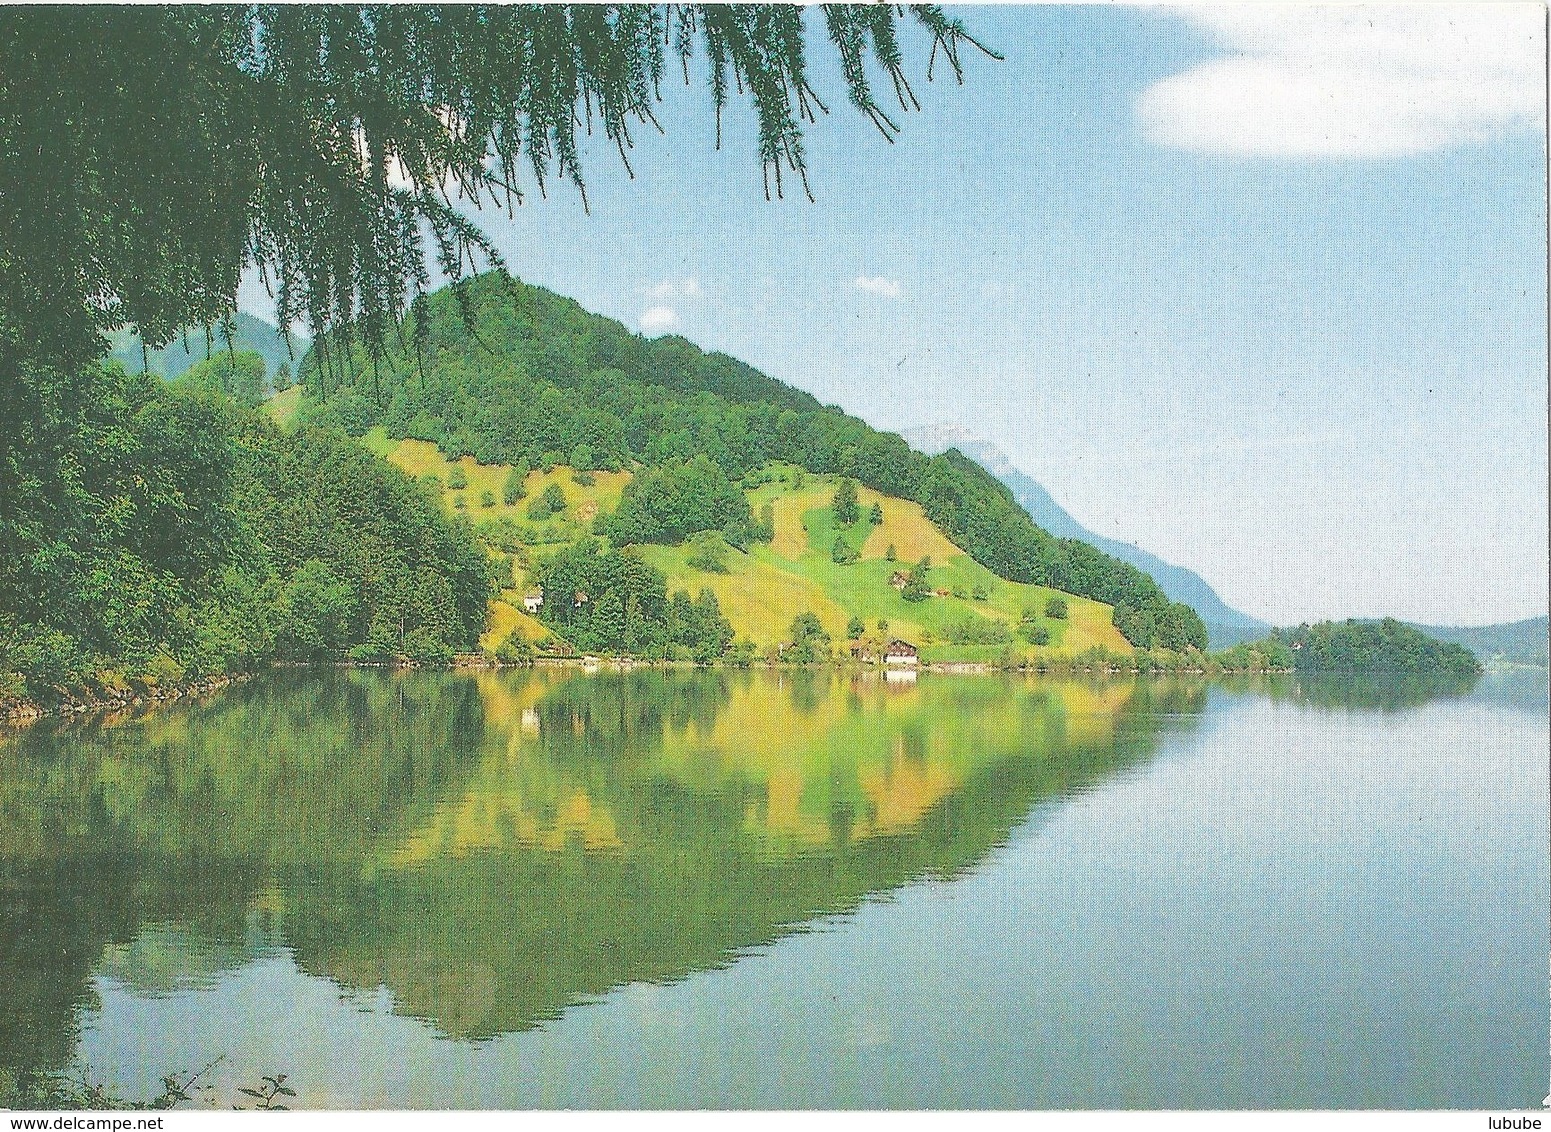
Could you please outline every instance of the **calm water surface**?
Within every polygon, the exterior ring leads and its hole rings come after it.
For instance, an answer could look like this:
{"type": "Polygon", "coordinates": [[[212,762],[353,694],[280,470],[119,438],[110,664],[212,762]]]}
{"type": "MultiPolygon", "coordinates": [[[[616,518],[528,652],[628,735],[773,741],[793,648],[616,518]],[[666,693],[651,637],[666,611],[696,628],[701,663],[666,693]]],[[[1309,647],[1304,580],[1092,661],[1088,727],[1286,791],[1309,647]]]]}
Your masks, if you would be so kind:
{"type": "Polygon", "coordinates": [[[1445,698],[1372,686],[924,677],[912,684],[824,674],[323,673],[278,674],[210,700],[129,721],[40,725],[0,739],[0,1066],[12,1074],[83,1066],[119,1094],[151,1096],[162,1076],[224,1058],[207,1076],[219,1101],[266,1073],[285,1072],[306,1107],[1524,1107],[1547,1094],[1548,733],[1543,675],[1445,698]]]}

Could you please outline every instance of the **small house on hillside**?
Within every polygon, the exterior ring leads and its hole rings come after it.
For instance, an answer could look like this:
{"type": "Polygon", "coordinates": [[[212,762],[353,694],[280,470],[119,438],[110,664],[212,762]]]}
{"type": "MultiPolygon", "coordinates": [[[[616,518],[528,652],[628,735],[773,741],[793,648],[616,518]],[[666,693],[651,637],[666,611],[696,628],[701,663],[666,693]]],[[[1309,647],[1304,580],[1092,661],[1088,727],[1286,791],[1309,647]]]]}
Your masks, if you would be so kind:
{"type": "Polygon", "coordinates": [[[917,668],[920,662],[918,649],[913,644],[899,639],[891,639],[884,650],[883,659],[885,667],[904,668],[917,668]]]}
{"type": "Polygon", "coordinates": [[[573,606],[579,608],[588,603],[589,597],[587,593],[583,591],[575,591],[573,595],[573,606]]]}
{"type": "Polygon", "coordinates": [[[523,606],[525,611],[529,614],[536,614],[542,607],[544,598],[542,589],[527,592],[523,599],[523,606]]]}
{"type": "Polygon", "coordinates": [[[891,575],[889,579],[889,585],[899,590],[903,590],[908,583],[909,579],[909,575],[904,571],[895,570],[891,575]]]}

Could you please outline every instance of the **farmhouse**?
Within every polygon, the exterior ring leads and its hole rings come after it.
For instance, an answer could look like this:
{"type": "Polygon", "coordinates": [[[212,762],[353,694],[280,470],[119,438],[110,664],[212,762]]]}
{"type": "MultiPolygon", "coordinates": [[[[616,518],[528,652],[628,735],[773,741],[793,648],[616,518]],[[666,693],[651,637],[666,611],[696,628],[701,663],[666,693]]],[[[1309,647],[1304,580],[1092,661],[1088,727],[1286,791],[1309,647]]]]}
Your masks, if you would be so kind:
{"type": "Polygon", "coordinates": [[[886,668],[917,668],[920,662],[918,649],[913,644],[899,639],[891,639],[884,650],[883,661],[886,668]]]}
{"type": "Polygon", "coordinates": [[[529,614],[535,614],[539,611],[543,604],[543,593],[542,589],[529,592],[523,597],[523,604],[525,611],[529,614]]]}
{"type": "Polygon", "coordinates": [[[896,570],[891,575],[889,579],[889,585],[897,589],[902,590],[908,584],[909,576],[905,571],[896,570]]]}

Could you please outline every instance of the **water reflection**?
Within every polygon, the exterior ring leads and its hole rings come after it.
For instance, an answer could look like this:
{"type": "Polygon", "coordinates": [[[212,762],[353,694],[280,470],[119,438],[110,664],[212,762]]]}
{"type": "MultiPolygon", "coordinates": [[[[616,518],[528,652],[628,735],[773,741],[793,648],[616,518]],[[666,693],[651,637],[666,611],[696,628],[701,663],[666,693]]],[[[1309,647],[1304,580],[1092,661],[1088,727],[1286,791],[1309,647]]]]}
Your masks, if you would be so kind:
{"type": "Polygon", "coordinates": [[[593,676],[545,672],[476,674],[280,673],[207,702],[111,723],[45,723],[9,737],[0,755],[0,1066],[57,1067],[69,1062],[98,978],[149,996],[205,988],[219,974],[286,946],[304,971],[362,991],[386,986],[397,1009],[460,1039],[522,1030],[629,981],[666,981],[725,963],[794,929],[924,875],[951,876],[978,863],[1036,803],[1067,794],[1149,755],[1166,720],[1200,713],[1201,684],[928,679],[907,687],[868,676],[651,672],[593,676]]]}
{"type": "Polygon", "coordinates": [[[1482,680],[1478,675],[1450,673],[1425,674],[1371,674],[1330,673],[1301,675],[1238,675],[1222,677],[1218,682],[1224,689],[1240,694],[1256,694],[1275,700],[1299,702],[1316,707],[1391,712],[1413,708],[1438,699],[1453,699],[1469,695],[1482,680]]]}

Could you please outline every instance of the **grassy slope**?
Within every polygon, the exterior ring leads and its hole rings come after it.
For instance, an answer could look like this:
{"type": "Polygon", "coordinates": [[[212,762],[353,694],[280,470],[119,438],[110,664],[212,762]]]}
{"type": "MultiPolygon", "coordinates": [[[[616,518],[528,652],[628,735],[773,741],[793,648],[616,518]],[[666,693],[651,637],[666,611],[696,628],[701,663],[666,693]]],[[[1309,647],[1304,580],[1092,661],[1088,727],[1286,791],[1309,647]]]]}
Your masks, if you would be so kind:
{"type": "MultiPolygon", "coordinates": [[[[750,494],[754,510],[770,502],[775,520],[775,538],[769,546],[754,546],[748,555],[733,554],[728,576],[707,574],[686,566],[682,548],[647,548],[647,558],[668,575],[670,589],[711,587],[737,632],[764,645],[783,639],[793,614],[807,608],[816,613],[835,641],[845,640],[847,619],[861,616],[872,636],[880,618],[888,620],[888,634],[923,644],[929,634],[941,642],[947,625],[973,615],[1016,625],[1024,608],[1034,607],[1051,633],[1051,644],[1042,651],[1017,640],[1014,646],[1027,655],[1080,652],[1099,644],[1118,653],[1131,649],[1111,623],[1109,606],[1046,588],[1009,582],[994,575],[943,536],[916,504],[879,495],[864,488],[859,493],[861,519],[842,533],[853,546],[861,546],[862,560],[846,567],[833,562],[831,552],[837,532],[830,507],[835,483],[827,477],[808,476],[804,490],[794,492],[786,483],[770,484],[750,494]],[[931,557],[930,584],[935,589],[987,590],[986,601],[945,597],[910,604],[888,583],[891,573],[931,557]],[[1070,609],[1066,622],[1042,617],[1047,599],[1063,595],[1070,609]],[[875,500],[881,503],[885,521],[874,529],[866,515],[875,500]],[[899,561],[888,561],[884,554],[892,543],[899,561]]],[[[928,645],[927,656],[934,660],[989,660],[1000,654],[1002,645],[928,645]]]]}
{"type": "MultiPolygon", "coordinates": [[[[879,618],[888,620],[888,637],[900,637],[921,645],[929,661],[993,660],[1005,649],[1001,646],[944,644],[945,626],[973,615],[1017,625],[1023,609],[1034,608],[1050,633],[1050,646],[1038,649],[1015,637],[1013,648],[1025,656],[1078,653],[1098,645],[1122,654],[1132,649],[1111,623],[1109,606],[1044,587],[1015,583],[999,578],[946,538],[925,516],[918,504],[880,495],[866,488],[859,490],[860,521],[841,531],[835,526],[830,505],[837,480],[808,474],[800,491],[790,487],[791,468],[779,468],[786,479],[749,492],[756,514],[766,502],[772,506],[776,532],[772,543],[729,554],[728,574],[707,573],[686,565],[686,547],[641,546],[642,556],[666,575],[669,591],[712,589],[736,634],[764,648],[786,639],[791,620],[798,612],[813,611],[836,642],[845,641],[848,619],[859,615],[875,637],[879,618]],[[984,601],[948,596],[910,604],[887,581],[895,570],[912,568],[923,556],[931,558],[930,587],[972,594],[978,586],[988,594],[984,601]],[[832,562],[831,552],[837,532],[861,550],[861,560],[847,567],[832,562]],[[1066,597],[1070,614],[1065,621],[1044,618],[1045,602],[1055,596],[1066,597]],[[874,528],[867,516],[874,501],[882,506],[884,521],[874,528]],[[898,561],[884,557],[892,544],[898,561]]],[[[575,484],[570,467],[530,473],[524,482],[528,495],[509,508],[500,499],[509,467],[459,459],[469,486],[457,492],[446,487],[452,466],[432,443],[392,439],[374,429],[362,442],[413,476],[434,474],[442,481],[444,502],[450,511],[461,509],[474,523],[505,517],[534,528],[552,525],[554,542],[532,548],[539,555],[589,530],[593,516],[615,509],[630,473],[596,473],[593,487],[575,484]],[[545,524],[527,520],[527,506],[551,483],[560,485],[568,511],[545,524]],[[480,507],[481,492],[489,490],[496,499],[494,507],[480,507]]],[[[480,643],[491,649],[514,630],[535,641],[548,631],[520,608],[526,581],[519,566],[516,582],[491,603],[491,623],[480,643]]],[[[273,398],[272,410],[279,420],[295,409],[273,398]]]]}

